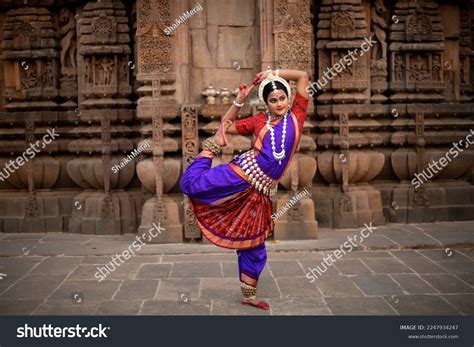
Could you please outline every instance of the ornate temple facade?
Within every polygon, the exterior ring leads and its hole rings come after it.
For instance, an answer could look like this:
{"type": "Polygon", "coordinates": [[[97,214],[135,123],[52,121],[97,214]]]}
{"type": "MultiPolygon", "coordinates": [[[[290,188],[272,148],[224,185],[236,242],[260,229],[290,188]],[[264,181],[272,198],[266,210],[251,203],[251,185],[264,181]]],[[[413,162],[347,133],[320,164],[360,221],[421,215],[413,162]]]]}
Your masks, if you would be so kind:
{"type": "MultiPolygon", "coordinates": [[[[313,81],[312,97],[299,149],[281,180],[278,194],[273,197],[274,211],[289,207],[275,222],[275,239],[317,239],[318,228],[342,228],[391,223],[435,222],[474,219],[474,152],[465,137],[473,130],[474,98],[474,3],[467,0],[139,0],[135,1],[119,0],[0,0],[0,232],[57,232],[103,234],[144,233],[158,223],[166,230],[151,242],[165,243],[198,240],[202,237],[186,198],[179,190],[180,176],[198,153],[204,140],[214,134],[240,83],[250,84],[256,72],[274,67],[306,70],[313,81]],[[439,170],[427,170],[453,150],[457,155],[439,170]],[[427,180],[415,186],[413,180],[424,176],[427,180]],[[46,138],[53,130],[58,136],[52,140],[46,138]],[[347,58],[349,51],[363,53],[347,58]],[[305,188],[310,194],[300,194],[305,188]]],[[[213,164],[225,162],[251,147],[253,138],[229,134],[230,144],[213,164]]],[[[264,109],[253,94],[238,117],[246,117],[264,109]]]]}

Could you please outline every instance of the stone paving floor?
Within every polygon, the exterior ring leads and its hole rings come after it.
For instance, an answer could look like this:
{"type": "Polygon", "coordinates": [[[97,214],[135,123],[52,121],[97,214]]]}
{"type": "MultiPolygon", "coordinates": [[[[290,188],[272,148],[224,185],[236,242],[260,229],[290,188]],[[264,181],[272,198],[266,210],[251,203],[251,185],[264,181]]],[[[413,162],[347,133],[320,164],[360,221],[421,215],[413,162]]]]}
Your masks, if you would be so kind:
{"type": "Polygon", "coordinates": [[[360,233],[360,229],[320,230],[318,240],[267,242],[268,262],[259,282],[259,295],[270,303],[272,309],[268,312],[241,305],[236,256],[235,252],[206,244],[163,244],[145,245],[136,256],[129,259],[103,281],[99,282],[95,276],[98,267],[110,262],[113,255],[124,251],[135,239],[135,235],[109,236],[83,235],[59,233],[37,234],[18,234],[0,233],[0,315],[268,315],[474,315],[474,221],[425,224],[394,224],[378,227],[353,251],[346,254],[312,284],[305,276],[308,267],[313,268],[321,264],[325,256],[341,246],[349,236],[360,233]]]}

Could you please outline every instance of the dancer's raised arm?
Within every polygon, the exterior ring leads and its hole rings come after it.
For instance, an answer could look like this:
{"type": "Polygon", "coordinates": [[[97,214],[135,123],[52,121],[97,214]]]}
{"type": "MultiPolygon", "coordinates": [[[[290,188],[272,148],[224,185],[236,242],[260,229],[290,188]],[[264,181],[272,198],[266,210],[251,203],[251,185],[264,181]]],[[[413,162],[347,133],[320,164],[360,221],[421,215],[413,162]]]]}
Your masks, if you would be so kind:
{"type": "MultiPolygon", "coordinates": [[[[248,87],[244,84],[239,85],[239,91],[234,101],[232,106],[230,108],[222,118],[221,122],[225,123],[224,122],[228,120],[234,121],[236,116],[245,102],[249,94],[255,85],[248,87]]],[[[232,124],[227,128],[226,132],[232,134],[239,134],[234,124],[232,124]]]]}

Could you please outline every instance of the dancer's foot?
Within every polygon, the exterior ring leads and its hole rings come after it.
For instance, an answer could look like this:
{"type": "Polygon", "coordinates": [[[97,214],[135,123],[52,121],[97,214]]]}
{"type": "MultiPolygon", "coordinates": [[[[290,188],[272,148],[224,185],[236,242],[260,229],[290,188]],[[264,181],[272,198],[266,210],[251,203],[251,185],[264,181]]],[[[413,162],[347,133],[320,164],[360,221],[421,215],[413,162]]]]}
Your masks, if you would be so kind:
{"type": "Polygon", "coordinates": [[[251,298],[245,298],[242,300],[242,304],[244,305],[248,305],[252,306],[265,310],[269,310],[270,307],[268,303],[264,301],[260,300],[255,297],[251,298]]]}
{"type": "Polygon", "coordinates": [[[226,136],[225,137],[226,132],[229,127],[233,122],[232,120],[227,120],[225,121],[220,123],[220,125],[213,139],[216,144],[223,147],[227,145],[228,142],[226,136]]]}

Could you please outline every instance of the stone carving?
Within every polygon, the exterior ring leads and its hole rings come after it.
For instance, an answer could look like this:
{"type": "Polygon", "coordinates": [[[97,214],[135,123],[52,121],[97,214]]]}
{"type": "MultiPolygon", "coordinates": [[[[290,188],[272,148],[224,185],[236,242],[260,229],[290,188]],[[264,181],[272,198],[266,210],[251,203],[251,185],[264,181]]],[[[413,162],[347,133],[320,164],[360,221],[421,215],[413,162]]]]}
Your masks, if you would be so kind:
{"type": "Polygon", "coordinates": [[[55,39],[55,29],[52,15],[47,9],[28,7],[19,9],[14,9],[7,12],[4,25],[3,40],[4,79],[5,83],[4,92],[7,108],[12,111],[16,109],[54,107],[58,105],[52,100],[58,95],[56,70],[57,64],[57,43],[55,39]]]}
{"type": "MultiPolygon", "coordinates": [[[[198,141],[199,143],[198,130],[198,105],[186,105],[181,108],[182,129],[183,155],[183,170],[185,170],[191,163],[199,152],[198,141]]],[[[184,218],[184,229],[185,237],[191,239],[196,239],[201,237],[201,232],[199,228],[195,217],[192,212],[188,199],[185,195],[183,200],[185,213],[184,218]]]]}
{"type": "Polygon", "coordinates": [[[117,40],[117,20],[113,17],[107,17],[103,17],[95,18],[92,23],[92,32],[94,32],[96,39],[104,44],[107,43],[115,44],[117,40]]]}
{"type": "Polygon", "coordinates": [[[128,61],[122,57],[122,59],[120,59],[118,75],[118,82],[120,86],[125,86],[129,85],[130,81],[130,75],[129,71],[130,69],[130,65],[128,61]]]}
{"type": "Polygon", "coordinates": [[[346,11],[338,11],[336,12],[332,12],[332,18],[331,31],[333,39],[346,38],[355,38],[355,21],[353,13],[346,11]]]}
{"type": "Polygon", "coordinates": [[[387,29],[387,11],[382,0],[377,0],[375,4],[372,8],[371,24],[372,30],[377,42],[372,48],[371,61],[371,89],[374,95],[370,99],[375,103],[381,103],[386,101],[387,99],[383,94],[386,90],[388,86],[387,79],[388,74],[387,69],[387,51],[386,34],[385,30],[387,29]]]}
{"type": "Polygon", "coordinates": [[[99,58],[96,64],[95,69],[98,73],[98,77],[95,81],[96,85],[104,85],[106,86],[111,85],[112,81],[112,74],[115,70],[116,68],[115,63],[111,58],[107,57],[101,57],[103,58],[99,58]]]}
{"type": "Polygon", "coordinates": [[[43,74],[42,75],[43,80],[42,81],[42,86],[45,88],[53,88],[54,86],[54,75],[55,75],[54,71],[53,62],[51,61],[47,61],[45,65],[45,70],[43,74]]]}
{"type": "Polygon", "coordinates": [[[437,81],[441,81],[442,79],[442,74],[441,76],[442,71],[442,67],[440,62],[441,60],[441,56],[439,55],[433,55],[432,68],[432,80],[437,81]]]}
{"type": "Polygon", "coordinates": [[[140,72],[151,74],[168,74],[173,72],[173,55],[171,51],[172,45],[171,37],[165,34],[164,30],[174,18],[171,17],[171,2],[158,0],[139,0],[137,3],[137,30],[138,64],[140,72]],[[160,50],[155,48],[160,46],[160,50]]]}
{"type": "MultiPolygon", "coordinates": [[[[29,22],[25,20],[25,21],[21,20],[19,23],[15,23],[13,33],[14,37],[13,44],[15,49],[26,49],[39,48],[39,41],[40,39],[37,30],[29,22]]],[[[12,10],[9,15],[17,15],[12,10]]]]}
{"type": "Polygon", "coordinates": [[[21,84],[25,90],[37,87],[38,85],[37,71],[37,67],[36,64],[30,63],[31,65],[32,66],[28,65],[28,69],[22,71],[21,74],[21,84]]]}
{"type": "Polygon", "coordinates": [[[427,58],[422,56],[421,54],[417,54],[410,57],[410,72],[411,70],[410,79],[413,80],[418,81],[431,80],[427,61],[427,58]]]}
{"type": "Polygon", "coordinates": [[[84,82],[86,85],[90,85],[91,86],[87,86],[90,88],[93,83],[93,79],[92,62],[92,58],[89,57],[84,59],[84,82]]]}
{"type": "Polygon", "coordinates": [[[76,22],[74,16],[68,8],[63,8],[60,11],[59,20],[62,25],[64,25],[60,28],[59,32],[61,36],[60,43],[61,50],[60,55],[61,70],[61,74],[68,77],[76,75],[76,44],[75,40],[76,32],[76,22]]]}
{"type": "Polygon", "coordinates": [[[421,6],[416,6],[416,13],[412,15],[406,16],[406,33],[408,41],[419,41],[426,40],[431,38],[432,30],[432,26],[430,18],[428,16],[424,15],[421,6]]]}
{"type": "Polygon", "coordinates": [[[312,76],[311,43],[311,24],[309,14],[309,1],[305,0],[290,1],[284,0],[275,0],[274,28],[273,28],[275,52],[275,65],[281,68],[290,67],[305,70],[312,76]]]}
{"type": "Polygon", "coordinates": [[[130,135],[131,129],[123,123],[120,128],[114,123],[118,120],[124,121],[131,118],[132,110],[125,109],[132,103],[127,98],[131,92],[130,83],[120,83],[118,62],[128,59],[131,52],[128,20],[122,3],[118,0],[107,0],[99,2],[90,2],[85,5],[82,13],[79,36],[80,47],[76,69],[73,53],[74,37],[74,20],[71,13],[65,8],[61,13],[65,26],[61,29],[64,36],[61,44],[63,61],[61,69],[63,76],[61,83],[73,81],[76,71],[80,72],[79,94],[82,93],[80,119],[96,123],[100,121],[100,127],[91,127],[90,140],[80,138],[69,144],[69,151],[96,153],[99,157],[88,158],[89,165],[98,171],[93,173],[85,172],[75,173],[73,168],[88,165],[81,160],[72,162],[68,168],[68,173],[74,181],[79,181],[81,186],[92,186],[97,192],[90,191],[79,194],[76,199],[80,197],[91,211],[96,211],[94,215],[87,217],[80,213],[75,214],[69,230],[90,229],[86,232],[109,234],[127,232],[131,228],[135,228],[134,212],[123,212],[123,208],[129,204],[129,196],[115,191],[116,188],[124,188],[133,177],[135,165],[130,163],[116,173],[111,172],[112,163],[116,163],[119,158],[112,158],[119,148],[124,152],[133,149],[133,142],[115,136],[130,135]]]}
{"type": "Polygon", "coordinates": [[[389,97],[394,102],[400,102],[408,100],[439,101],[445,99],[441,94],[446,88],[441,69],[443,65],[441,52],[444,50],[442,25],[431,25],[439,21],[437,5],[431,2],[412,2],[401,0],[396,3],[393,12],[400,24],[391,26],[389,52],[390,65],[392,69],[389,89],[396,92],[389,97]],[[419,92],[415,94],[410,94],[415,88],[419,92]]]}
{"type": "Polygon", "coordinates": [[[36,198],[34,194],[30,193],[27,197],[25,203],[25,217],[27,220],[33,218],[38,217],[39,213],[38,206],[36,198]]]}
{"type": "Polygon", "coordinates": [[[376,0],[375,6],[372,9],[372,28],[375,36],[377,40],[377,42],[372,49],[372,60],[382,59],[386,60],[387,54],[387,50],[386,35],[385,31],[387,27],[386,17],[387,11],[383,3],[383,0],[376,0]],[[379,48],[381,48],[380,57],[379,54],[379,48]]]}
{"type": "Polygon", "coordinates": [[[159,223],[166,228],[166,234],[153,242],[179,242],[183,240],[182,225],[179,220],[178,207],[175,201],[171,202],[164,194],[164,155],[166,150],[177,151],[178,145],[169,147],[169,143],[177,143],[168,136],[180,128],[169,125],[169,120],[175,118],[177,107],[175,97],[175,75],[172,48],[172,36],[165,35],[164,30],[171,20],[171,1],[151,0],[138,0],[136,5],[137,19],[137,28],[136,33],[138,70],[137,79],[144,87],[144,93],[138,101],[137,116],[142,119],[151,123],[153,146],[152,152],[155,175],[155,196],[147,201],[142,210],[142,219],[139,232],[146,232],[155,223],[159,223]]]}
{"type": "Polygon", "coordinates": [[[340,214],[353,212],[353,209],[352,202],[349,195],[347,194],[343,194],[339,204],[339,212],[340,214]]]}
{"type": "Polygon", "coordinates": [[[326,147],[325,151],[316,154],[318,159],[318,170],[322,178],[329,183],[337,185],[333,188],[320,190],[316,196],[316,206],[325,206],[318,212],[325,216],[331,216],[332,226],[341,227],[359,223],[366,218],[373,218],[383,224],[380,192],[370,187],[361,187],[360,184],[367,184],[381,171],[384,161],[383,155],[374,151],[359,148],[383,143],[380,135],[373,132],[380,124],[375,118],[381,111],[380,104],[388,100],[384,94],[388,86],[386,77],[388,72],[385,31],[387,27],[386,18],[386,10],[382,1],[377,1],[372,10],[372,22],[368,23],[365,17],[366,12],[361,1],[342,0],[322,2],[319,17],[317,37],[318,44],[319,70],[318,76],[322,76],[327,68],[338,62],[351,50],[360,45],[368,34],[367,25],[371,24],[371,29],[378,45],[375,51],[367,52],[365,57],[359,57],[327,85],[323,94],[318,97],[319,101],[327,104],[316,109],[321,120],[316,123],[319,131],[324,132],[316,137],[318,145],[326,147]],[[328,204],[317,197],[322,195],[331,197],[332,203],[328,204]],[[380,105],[368,105],[369,100],[380,105]],[[328,54],[331,58],[329,62],[325,58],[328,54]],[[371,57],[370,64],[367,56],[371,57]],[[372,122],[373,127],[367,125],[372,122]]]}
{"type": "Polygon", "coordinates": [[[404,64],[403,57],[401,54],[396,54],[394,60],[395,69],[394,67],[395,72],[394,79],[396,81],[404,81],[405,79],[405,71],[406,65],[404,64]]]}

